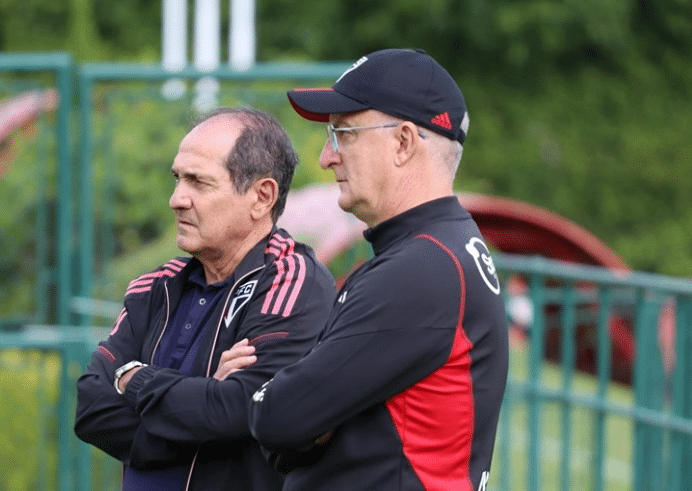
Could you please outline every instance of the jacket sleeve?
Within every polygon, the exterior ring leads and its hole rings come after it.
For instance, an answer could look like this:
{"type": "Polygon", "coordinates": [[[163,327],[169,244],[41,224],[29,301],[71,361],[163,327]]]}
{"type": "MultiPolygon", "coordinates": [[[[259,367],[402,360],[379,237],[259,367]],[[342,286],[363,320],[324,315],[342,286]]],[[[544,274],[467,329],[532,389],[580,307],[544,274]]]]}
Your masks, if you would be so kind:
{"type": "Polygon", "coordinates": [[[77,403],[75,425],[75,432],[80,439],[93,445],[119,460],[127,461],[134,436],[140,424],[139,416],[114,389],[114,371],[120,366],[130,361],[140,359],[142,336],[134,334],[127,308],[123,308],[108,339],[99,343],[84,374],[77,381],[77,403]]]}
{"type": "MultiPolygon", "coordinates": [[[[261,281],[242,313],[236,341],[247,337],[256,347],[257,363],[243,370],[234,373],[225,380],[218,381],[210,377],[186,377],[176,370],[147,367],[138,371],[128,383],[125,398],[140,418],[147,434],[173,441],[199,444],[205,442],[249,437],[248,418],[249,402],[254,392],[281,368],[296,361],[312,347],[324,324],[335,295],[334,281],[326,270],[317,263],[304,260],[302,273],[277,281],[281,268],[275,264],[269,269],[268,279],[261,281]]],[[[217,367],[210,366],[210,376],[217,367]]]]}
{"type": "Polygon", "coordinates": [[[127,465],[152,468],[169,465],[185,461],[194,449],[182,447],[164,439],[147,436],[139,415],[114,388],[114,373],[117,368],[128,362],[142,359],[144,341],[151,328],[148,314],[152,293],[159,278],[173,276],[185,263],[173,260],[165,265],[132,281],[127,289],[123,307],[108,338],[99,343],[84,374],[77,380],[77,405],[74,431],[80,439],[93,445],[127,465]],[[134,442],[143,438],[147,439],[149,461],[140,461],[133,449],[134,442]]]}
{"type": "Polygon", "coordinates": [[[333,429],[365,409],[382,402],[422,379],[444,364],[451,352],[456,328],[461,317],[463,281],[449,258],[437,248],[421,242],[407,256],[383,261],[374,268],[356,274],[356,279],[344,285],[322,340],[308,356],[280,371],[254,395],[250,416],[250,428],[253,435],[264,447],[277,452],[310,449],[316,438],[333,429]]]}

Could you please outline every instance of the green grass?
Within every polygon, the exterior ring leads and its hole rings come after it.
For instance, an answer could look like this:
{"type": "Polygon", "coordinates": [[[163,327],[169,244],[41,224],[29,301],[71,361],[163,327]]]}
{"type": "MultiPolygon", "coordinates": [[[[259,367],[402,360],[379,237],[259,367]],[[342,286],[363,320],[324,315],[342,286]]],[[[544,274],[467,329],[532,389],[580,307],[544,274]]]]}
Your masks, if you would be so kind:
{"type": "MultiPolygon", "coordinates": [[[[597,474],[595,457],[597,450],[596,431],[597,425],[597,411],[591,408],[551,399],[538,401],[539,421],[538,470],[539,480],[535,489],[542,490],[571,489],[580,490],[598,489],[595,481],[597,474]],[[569,438],[569,447],[564,449],[565,435],[569,438]],[[563,465],[565,450],[567,465],[563,465]],[[562,488],[564,481],[569,487],[562,488]]],[[[530,399],[519,389],[528,379],[528,345],[512,347],[510,358],[510,379],[504,409],[504,422],[499,427],[490,481],[490,489],[502,489],[503,476],[510,488],[502,491],[517,491],[532,489],[529,474],[530,458],[530,399]],[[508,455],[509,465],[503,461],[502,455],[508,455]]],[[[605,413],[604,433],[603,482],[602,489],[612,491],[626,491],[631,489],[631,473],[633,422],[627,418],[614,414],[605,413]]],[[[559,392],[563,390],[562,367],[546,361],[542,366],[539,378],[541,389],[559,392]]],[[[594,377],[576,372],[572,380],[571,393],[586,397],[597,397],[598,382],[594,377]]],[[[612,382],[606,392],[605,398],[608,404],[629,407],[633,404],[631,389],[612,382]]]]}
{"type": "Polygon", "coordinates": [[[10,491],[28,491],[46,486],[46,489],[55,489],[56,483],[57,455],[56,435],[57,431],[55,412],[57,400],[57,383],[60,361],[57,356],[34,351],[24,351],[11,349],[0,352],[0,420],[3,424],[0,428],[0,489],[10,491]]]}

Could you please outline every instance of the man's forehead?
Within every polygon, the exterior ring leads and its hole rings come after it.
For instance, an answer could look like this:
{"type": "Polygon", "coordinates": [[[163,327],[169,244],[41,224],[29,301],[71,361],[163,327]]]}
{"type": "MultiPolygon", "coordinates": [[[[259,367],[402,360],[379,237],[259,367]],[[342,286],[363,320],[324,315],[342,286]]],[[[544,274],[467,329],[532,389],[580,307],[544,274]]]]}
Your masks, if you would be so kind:
{"type": "Polygon", "coordinates": [[[335,125],[344,125],[357,120],[363,119],[363,116],[369,111],[360,111],[356,112],[344,113],[335,114],[331,114],[329,119],[331,124],[335,125]]]}
{"type": "Polygon", "coordinates": [[[210,152],[217,153],[228,154],[233,147],[237,139],[241,135],[244,125],[240,121],[227,115],[218,115],[204,121],[193,128],[183,139],[179,147],[179,151],[188,151],[192,150],[201,153],[206,153],[210,152]]]}
{"type": "Polygon", "coordinates": [[[208,175],[217,175],[222,171],[226,170],[223,160],[223,156],[213,155],[203,151],[198,151],[195,149],[180,150],[174,159],[171,170],[175,173],[180,174],[199,175],[197,176],[208,175]]]}
{"type": "Polygon", "coordinates": [[[386,115],[376,110],[372,109],[366,109],[366,110],[348,113],[330,114],[330,123],[336,126],[353,126],[367,124],[378,119],[386,115]]]}

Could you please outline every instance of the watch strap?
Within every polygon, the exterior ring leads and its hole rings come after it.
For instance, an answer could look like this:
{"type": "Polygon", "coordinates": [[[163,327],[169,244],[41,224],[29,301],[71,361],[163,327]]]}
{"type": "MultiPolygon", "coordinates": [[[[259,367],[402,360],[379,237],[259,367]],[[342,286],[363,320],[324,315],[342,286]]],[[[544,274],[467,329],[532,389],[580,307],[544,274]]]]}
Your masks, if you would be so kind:
{"type": "Polygon", "coordinates": [[[123,392],[119,388],[119,381],[123,374],[132,369],[138,367],[146,367],[147,365],[139,361],[133,360],[123,365],[115,370],[114,379],[114,388],[118,394],[123,395],[123,392]]]}

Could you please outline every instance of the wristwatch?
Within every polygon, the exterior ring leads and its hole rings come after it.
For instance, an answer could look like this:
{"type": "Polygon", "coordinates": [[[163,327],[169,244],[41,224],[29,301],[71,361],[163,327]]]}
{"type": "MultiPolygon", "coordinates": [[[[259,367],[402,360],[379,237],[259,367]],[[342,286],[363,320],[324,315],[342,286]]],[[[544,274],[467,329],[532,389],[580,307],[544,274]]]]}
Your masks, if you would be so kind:
{"type": "Polygon", "coordinates": [[[134,360],[127,363],[118,368],[115,372],[114,385],[115,389],[118,394],[123,395],[123,392],[119,388],[119,381],[123,374],[132,369],[138,367],[146,367],[147,365],[139,361],[134,360]]]}

